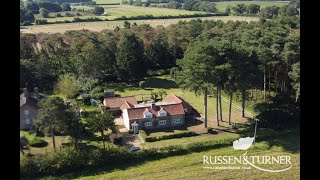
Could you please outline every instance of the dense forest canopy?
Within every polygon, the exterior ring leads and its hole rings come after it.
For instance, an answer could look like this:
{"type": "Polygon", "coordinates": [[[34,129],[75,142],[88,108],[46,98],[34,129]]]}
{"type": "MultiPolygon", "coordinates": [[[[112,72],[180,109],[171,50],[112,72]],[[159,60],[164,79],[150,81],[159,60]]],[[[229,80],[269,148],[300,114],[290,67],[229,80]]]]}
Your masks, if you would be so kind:
{"type": "MultiPolygon", "coordinates": [[[[20,87],[31,89],[36,86],[42,91],[52,91],[59,77],[65,74],[72,74],[77,80],[84,77],[101,82],[128,82],[136,84],[146,76],[148,70],[169,69],[183,80],[179,82],[179,85],[198,88],[216,86],[222,90],[240,95],[243,102],[248,98],[248,93],[258,90],[263,91],[263,97],[255,100],[265,100],[257,106],[257,111],[271,120],[260,123],[269,126],[280,124],[275,117],[284,117],[289,122],[298,122],[289,119],[297,120],[300,91],[300,16],[293,11],[288,10],[292,5],[277,10],[277,14],[270,17],[261,16],[260,21],[256,22],[249,22],[230,21],[226,22],[195,19],[188,22],[182,21],[164,28],[163,26],[152,27],[147,24],[139,25],[126,22],[124,29],[106,30],[99,32],[93,32],[85,30],[79,31],[68,31],[63,34],[48,34],[44,33],[34,34],[20,34],[20,87]],[[217,74],[206,74],[208,81],[203,86],[193,85],[194,82],[200,82],[201,76],[196,76],[197,72],[190,71],[187,67],[200,67],[204,65],[217,74]],[[196,61],[198,56],[217,60],[210,64],[201,64],[203,58],[196,61]],[[187,77],[199,78],[192,80],[187,77]],[[203,53],[202,49],[209,49],[203,53]]],[[[25,10],[26,14],[31,12],[25,10]]],[[[274,11],[271,7],[270,12],[274,11]]]]}

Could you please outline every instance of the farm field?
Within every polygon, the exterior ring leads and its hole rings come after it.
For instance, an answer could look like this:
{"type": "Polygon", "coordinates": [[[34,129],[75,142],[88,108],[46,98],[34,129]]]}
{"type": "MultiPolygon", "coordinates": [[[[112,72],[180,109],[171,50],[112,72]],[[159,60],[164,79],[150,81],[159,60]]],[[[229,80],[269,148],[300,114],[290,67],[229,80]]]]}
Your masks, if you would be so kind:
{"type": "MultiPolygon", "coordinates": [[[[97,32],[107,29],[112,30],[117,26],[123,27],[123,20],[119,20],[121,21],[111,21],[89,22],[83,22],[84,25],[79,25],[79,23],[75,23],[53,24],[42,25],[24,26],[20,26],[23,28],[20,28],[20,32],[25,33],[38,33],[42,32],[49,33],[63,33],[67,31],[74,30],[80,30],[84,29],[92,31],[99,31],[97,32]]],[[[162,20],[164,19],[144,20],[128,20],[128,22],[132,23],[136,22],[138,25],[143,24],[149,24],[153,27],[156,27],[158,25],[169,26],[167,25],[175,24],[179,21],[189,21],[192,19],[196,19],[194,18],[177,18],[175,19],[168,19],[162,20]]],[[[252,17],[229,16],[221,16],[217,17],[202,17],[198,19],[207,20],[221,20],[225,22],[230,21],[258,21],[258,18],[252,17]]]]}
{"type": "Polygon", "coordinates": [[[256,4],[260,5],[260,9],[265,7],[268,6],[274,6],[272,5],[278,6],[282,6],[290,3],[288,2],[290,1],[279,2],[281,1],[273,1],[275,2],[267,1],[268,2],[264,1],[225,1],[221,2],[214,2],[216,3],[216,7],[220,12],[224,12],[227,6],[232,6],[238,4],[246,4],[244,5],[256,4]]]}
{"type": "MultiPolygon", "coordinates": [[[[124,16],[128,17],[144,15],[150,15],[157,16],[166,15],[170,16],[185,15],[200,14],[204,14],[207,12],[197,11],[192,11],[173,9],[162,8],[148,7],[133,6],[127,5],[101,5],[105,10],[108,14],[106,15],[97,16],[97,15],[90,14],[86,16],[75,16],[81,19],[85,19],[89,17],[96,17],[104,20],[106,19],[111,20],[124,16]]],[[[73,17],[63,17],[58,18],[54,17],[55,18],[44,18],[47,19],[49,23],[50,22],[60,21],[67,20],[73,20],[73,17]]],[[[94,8],[94,6],[74,6],[74,8],[79,9],[90,10],[94,8]]],[[[41,19],[39,18],[44,19],[37,15],[36,15],[36,18],[41,19]]]]}
{"type": "MultiPolygon", "coordinates": [[[[197,152],[181,156],[173,156],[156,160],[136,163],[126,164],[105,168],[77,172],[66,174],[58,179],[80,179],[84,180],[89,179],[117,179],[121,176],[121,179],[230,179],[294,179],[300,179],[300,158],[299,141],[297,141],[298,135],[296,132],[287,132],[289,133],[284,133],[280,136],[273,136],[265,141],[258,141],[255,148],[252,147],[247,150],[248,156],[253,156],[257,155],[262,156],[290,156],[291,160],[292,168],[287,171],[275,173],[261,171],[247,165],[229,165],[227,166],[250,167],[250,169],[204,169],[205,166],[213,167],[222,166],[217,164],[207,165],[203,165],[203,156],[240,156],[245,153],[243,150],[237,151],[230,146],[216,149],[212,149],[207,151],[197,152]]],[[[286,165],[272,164],[274,165],[263,165],[263,168],[270,169],[283,169],[289,167],[286,165]]]]}

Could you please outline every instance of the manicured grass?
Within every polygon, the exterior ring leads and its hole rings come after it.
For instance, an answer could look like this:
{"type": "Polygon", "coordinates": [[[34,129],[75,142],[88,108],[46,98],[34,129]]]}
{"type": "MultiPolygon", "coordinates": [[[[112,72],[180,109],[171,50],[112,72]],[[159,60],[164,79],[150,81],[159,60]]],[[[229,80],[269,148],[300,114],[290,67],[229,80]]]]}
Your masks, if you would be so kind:
{"type": "Polygon", "coordinates": [[[233,6],[239,4],[246,4],[244,5],[256,4],[260,5],[260,9],[261,9],[267,6],[274,6],[272,5],[278,6],[282,6],[290,3],[289,2],[289,1],[282,2],[276,1],[277,2],[271,1],[223,1],[221,2],[214,2],[216,3],[216,7],[220,12],[224,12],[227,6],[233,6]]]}
{"type": "Polygon", "coordinates": [[[96,2],[96,4],[101,4],[114,3],[120,3],[123,1],[121,0],[92,0],[96,2]]]}
{"type": "MultiPolygon", "coordinates": [[[[52,137],[39,137],[39,138],[44,140],[49,143],[48,144],[46,147],[30,147],[30,153],[33,154],[45,154],[43,153],[54,151],[52,143],[52,137]]],[[[55,136],[56,147],[58,151],[62,143],[65,142],[65,138],[68,136],[55,136]]],[[[20,131],[20,136],[25,135],[27,139],[31,139],[35,136],[34,134],[30,135],[27,131],[20,131]]],[[[25,152],[29,152],[27,149],[25,152]]],[[[22,155],[21,151],[20,154],[21,155],[22,155]]]]}
{"type": "Polygon", "coordinates": [[[147,136],[149,137],[153,137],[162,136],[175,134],[177,133],[188,132],[188,130],[177,130],[165,131],[161,131],[161,130],[156,132],[152,132],[147,136]]]}
{"type": "Polygon", "coordinates": [[[225,132],[217,135],[209,134],[202,134],[197,136],[178,138],[174,139],[170,139],[153,142],[147,142],[143,143],[142,147],[147,149],[150,148],[159,148],[173,145],[177,145],[186,146],[190,144],[195,143],[211,141],[217,141],[231,139],[235,138],[240,137],[240,135],[235,133],[231,133],[225,132]]]}
{"type": "MultiPolygon", "coordinates": [[[[280,137],[276,134],[267,141],[258,141],[255,148],[252,147],[247,150],[247,156],[253,156],[257,155],[262,156],[290,156],[291,165],[293,165],[291,169],[283,172],[273,173],[258,170],[252,167],[248,169],[204,169],[205,166],[214,167],[226,166],[249,167],[248,165],[234,164],[236,165],[217,165],[219,164],[207,165],[203,165],[203,156],[242,156],[246,151],[238,150],[234,150],[232,146],[193,153],[181,156],[173,156],[152,161],[124,164],[117,166],[108,167],[97,169],[77,172],[66,174],[58,179],[61,179],[125,179],[300,179],[300,160],[299,141],[293,140],[299,138],[297,133],[285,132],[280,137]]],[[[288,167],[288,165],[271,164],[273,165],[261,165],[261,167],[269,169],[283,169],[288,167]]]]}
{"type": "MultiPolygon", "coordinates": [[[[80,23],[85,25],[79,25],[79,23],[75,23],[53,24],[41,25],[25,26],[21,26],[23,29],[20,28],[20,32],[23,33],[38,33],[43,32],[48,33],[63,33],[67,31],[74,30],[80,30],[85,29],[98,32],[106,29],[113,30],[116,26],[120,26],[120,28],[123,28],[124,20],[119,20],[121,21],[114,21],[92,22],[84,22],[80,23]]],[[[169,19],[163,20],[164,19],[145,20],[128,20],[128,22],[132,23],[136,22],[138,25],[143,24],[149,24],[153,27],[157,27],[155,26],[161,25],[165,27],[174,24],[178,23],[180,21],[187,21],[187,22],[193,19],[212,20],[220,20],[225,22],[230,21],[258,21],[258,18],[254,17],[227,16],[219,16],[215,17],[211,17],[191,18],[183,18],[169,19]]]]}

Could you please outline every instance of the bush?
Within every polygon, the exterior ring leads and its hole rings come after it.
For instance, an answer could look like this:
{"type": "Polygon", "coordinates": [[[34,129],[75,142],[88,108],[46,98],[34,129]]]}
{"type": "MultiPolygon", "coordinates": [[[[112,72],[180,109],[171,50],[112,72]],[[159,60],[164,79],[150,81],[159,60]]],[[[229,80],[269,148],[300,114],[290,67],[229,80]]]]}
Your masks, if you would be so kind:
{"type": "Polygon", "coordinates": [[[48,21],[45,19],[36,19],[35,22],[36,25],[39,25],[48,24],[48,21]]]}
{"type": "Polygon", "coordinates": [[[129,134],[133,134],[134,133],[132,129],[130,129],[129,132],[129,134]]]}
{"type": "Polygon", "coordinates": [[[196,136],[197,134],[191,131],[184,131],[186,132],[181,132],[173,134],[160,136],[154,137],[146,137],[145,140],[147,142],[153,142],[167,139],[171,139],[178,138],[187,137],[196,136]]]}
{"type": "Polygon", "coordinates": [[[102,7],[96,7],[93,9],[93,13],[96,15],[100,15],[104,13],[104,8],[102,7]]]}
{"type": "Polygon", "coordinates": [[[57,12],[56,17],[62,17],[62,16],[59,12],[58,14],[57,12]]]}
{"type": "Polygon", "coordinates": [[[104,98],[104,88],[102,86],[98,86],[94,88],[93,88],[90,93],[91,97],[97,100],[103,100],[104,98]]]}
{"type": "Polygon", "coordinates": [[[46,147],[48,144],[46,141],[38,137],[33,137],[29,142],[30,146],[35,147],[46,147]]]}

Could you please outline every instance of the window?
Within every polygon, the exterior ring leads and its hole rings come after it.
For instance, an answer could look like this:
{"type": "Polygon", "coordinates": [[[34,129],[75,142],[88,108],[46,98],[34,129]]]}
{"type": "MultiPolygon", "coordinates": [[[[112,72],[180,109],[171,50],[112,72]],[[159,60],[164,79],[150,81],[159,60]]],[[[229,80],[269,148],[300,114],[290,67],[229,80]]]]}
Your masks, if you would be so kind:
{"type": "Polygon", "coordinates": [[[145,122],[145,126],[152,126],[152,122],[145,122]]]}
{"type": "Polygon", "coordinates": [[[144,114],[144,118],[152,118],[152,113],[151,112],[147,112],[144,114]]]}
{"type": "Polygon", "coordinates": [[[173,119],[173,123],[177,123],[175,124],[180,123],[180,119],[173,119]]]}
{"type": "Polygon", "coordinates": [[[24,113],[25,116],[29,115],[29,110],[25,110],[24,113]]]}
{"type": "Polygon", "coordinates": [[[29,118],[26,118],[25,121],[26,124],[29,125],[31,123],[29,118]]]}
{"type": "Polygon", "coordinates": [[[165,125],[166,124],[166,120],[160,120],[159,123],[159,125],[165,125]]]}
{"type": "Polygon", "coordinates": [[[162,110],[158,112],[158,115],[161,116],[167,116],[167,112],[163,110],[162,110]]]}

